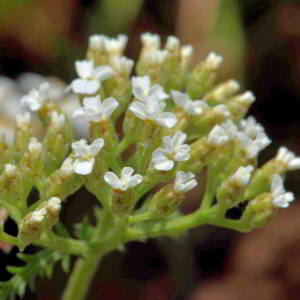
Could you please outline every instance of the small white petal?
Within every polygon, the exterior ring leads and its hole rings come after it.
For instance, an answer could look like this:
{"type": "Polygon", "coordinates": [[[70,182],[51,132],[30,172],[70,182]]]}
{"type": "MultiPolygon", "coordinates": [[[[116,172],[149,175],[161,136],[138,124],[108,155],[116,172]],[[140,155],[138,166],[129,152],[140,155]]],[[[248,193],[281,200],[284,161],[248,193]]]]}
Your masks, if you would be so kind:
{"type": "Polygon", "coordinates": [[[115,73],[111,67],[109,66],[100,66],[95,69],[94,74],[95,78],[101,81],[103,81],[112,77],[115,73]]]}
{"type": "Polygon", "coordinates": [[[177,122],[177,117],[173,114],[169,112],[165,112],[158,114],[156,118],[156,122],[160,125],[169,128],[171,128],[175,126],[177,122]]]}
{"type": "Polygon", "coordinates": [[[72,81],[71,86],[72,89],[74,93],[83,94],[93,94],[97,92],[100,87],[100,83],[98,81],[94,80],[76,79],[72,81]]]}
{"type": "Polygon", "coordinates": [[[85,79],[91,78],[93,75],[94,69],[94,65],[93,61],[83,60],[81,61],[76,61],[75,63],[75,67],[76,71],[80,78],[85,79]]]}
{"type": "Polygon", "coordinates": [[[121,178],[122,180],[126,180],[130,178],[134,172],[134,169],[130,167],[124,167],[121,172],[121,178]]]}
{"type": "Polygon", "coordinates": [[[119,105],[118,101],[115,98],[111,97],[106,99],[103,101],[103,116],[104,114],[106,118],[109,118],[111,115],[119,105]]]}
{"type": "Polygon", "coordinates": [[[139,184],[143,181],[143,176],[142,176],[139,174],[135,174],[135,175],[128,179],[128,188],[132,188],[139,184]]]}
{"type": "Polygon", "coordinates": [[[92,172],[95,161],[95,158],[93,157],[88,160],[86,160],[76,159],[73,166],[74,170],[75,173],[78,174],[83,175],[87,175],[91,173],[92,172]]]}
{"type": "Polygon", "coordinates": [[[173,100],[177,106],[178,105],[180,107],[184,108],[188,101],[190,101],[190,99],[188,95],[179,91],[172,90],[171,93],[173,100]]]}
{"type": "Polygon", "coordinates": [[[97,138],[99,139],[94,140],[92,144],[89,147],[89,152],[92,156],[96,156],[101,149],[103,148],[104,144],[104,140],[101,138],[97,138]]]}
{"type": "Polygon", "coordinates": [[[134,101],[129,107],[129,110],[139,118],[143,120],[147,119],[147,112],[145,104],[138,101],[134,101]]]}

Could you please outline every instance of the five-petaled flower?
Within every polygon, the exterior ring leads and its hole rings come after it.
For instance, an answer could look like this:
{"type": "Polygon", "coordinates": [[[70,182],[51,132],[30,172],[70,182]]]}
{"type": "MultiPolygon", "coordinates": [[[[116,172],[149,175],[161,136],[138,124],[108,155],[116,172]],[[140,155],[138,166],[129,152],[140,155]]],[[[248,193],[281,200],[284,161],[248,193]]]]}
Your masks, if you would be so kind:
{"type": "Polygon", "coordinates": [[[178,171],[176,174],[176,176],[174,186],[174,190],[179,193],[186,193],[188,192],[197,186],[197,182],[195,178],[195,176],[192,172],[188,172],[178,171]]]}
{"type": "Polygon", "coordinates": [[[33,89],[26,95],[21,98],[21,103],[22,107],[27,105],[32,111],[37,111],[41,109],[49,98],[49,93],[50,87],[49,83],[45,82],[44,83],[40,85],[38,89],[33,89]]]}
{"type": "Polygon", "coordinates": [[[142,77],[132,77],[132,92],[134,96],[137,100],[143,101],[152,100],[150,99],[164,100],[166,99],[170,96],[164,92],[163,87],[157,84],[151,86],[151,80],[149,76],[144,76],[142,77]]]}
{"type": "Polygon", "coordinates": [[[118,177],[115,173],[111,172],[106,172],[104,176],[104,180],[112,187],[116,190],[126,191],[126,190],[134,187],[141,183],[143,180],[143,176],[139,174],[137,174],[133,175],[134,171],[134,169],[130,167],[124,167],[121,172],[121,178],[118,177]]]}
{"type": "Polygon", "coordinates": [[[95,94],[101,86],[101,82],[113,76],[114,72],[110,66],[101,66],[95,67],[93,61],[89,60],[84,60],[80,61],[76,61],[75,64],[76,72],[80,78],[76,79],[72,81],[71,86],[73,92],[80,94],[95,94]]]}
{"type": "Polygon", "coordinates": [[[286,208],[288,207],[290,202],[294,201],[294,194],[290,192],[286,192],[283,185],[283,180],[281,176],[277,174],[272,177],[271,188],[271,193],[272,201],[273,205],[277,207],[286,208]]]}
{"type": "Polygon", "coordinates": [[[190,146],[184,143],[187,137],[187,135],[181,131],[177,131],[173,137],[167,136],[163,138],[164,148],[159,148],[154,151],[152,155],[152,162],[156,170],[160,170],[167,171],[171,170],[174,166],[174,161],[184,161],[189,160],[190,156],[190,146]]]}
{"type": "Polygon", "coordinates": [[[104,140],[101,138],[94,140],[92,144],[88,145],[86,140],[82,139],[78,141],[72,143],[72,148],[74,152],[75,159],[73,165],[73,167],[74,173],[82,175],[86,175],[91,173],[93,169],[95,162],[95,158],[99,151],[103,148],[104,144],[104,140]]]}
{"type": "Polygon", "coordinates": [[[172,95],[173,100],[177,106],[181,107],[187,114],[194,115],[198,115],[202,114],[204,109],[208,107],[208,106],[204,101],[200,100],[191,100],[188,94],[173,90],[171,93],[172,95]]]}
{"type": "Polygon", "coordinates": [[[78,108],[74,111],[72,116],[75,118],[80,118],[89,121],[93,121],[97,122],[105,120],[107,120],[119,105],[118,101],[114,98],[111,97],[106,99],[103,102],[98,94],[97,96],[93,97],[88,97],[84,98],[83,103],[83,107],[78,108]]]}
{"type": "Polygon", "coordinates": [[[139,118],[143,120],[151,120],[158,124],[159,125],[165,127],[170,128],[174,127],[177,122],[177,117],[173,114],[169,112],[163,112],[164,109],[166,105],[167,104],[163,102],[165,101],[159,101],[158,99],[152,98],[154,99],[148,99],[144,102],[139,101],[135,101],[129,106],[129,110],[139,118]]]}

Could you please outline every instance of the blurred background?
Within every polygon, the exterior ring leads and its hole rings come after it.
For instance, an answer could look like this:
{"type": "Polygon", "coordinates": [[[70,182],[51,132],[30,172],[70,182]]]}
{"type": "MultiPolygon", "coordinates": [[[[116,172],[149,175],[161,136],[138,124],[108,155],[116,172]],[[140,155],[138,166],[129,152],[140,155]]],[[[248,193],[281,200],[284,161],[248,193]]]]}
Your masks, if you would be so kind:
{"type": "MultiPolygon", "coordinates": [[[[124,33],[130,35],[126,55],[136,60],[141,46],[138,35],[147,31],[158,33],[165,39],[169,35],[178,35],[184,44],[191,43],[195,49],[195,63],[206,56],[211,49],[224,56],[225,62],[222,68],[220,78],[237,78],[245,88],[253,91],[257,98],[249,113],[253,115],[262,123],[273,142],[260,156],[260,164],[274,156],[279,146],[283,144],[300,155],[300,1],[288,0],[85,0],[0,0],[0,130],[10,137],[13,117],[19,110],[19,97],[50,75],[60,90],[74,77],[74,60],[84,57],[89,35],[95,33],[113,35],[124,33]]],[[[300,291],[300,206],[297,201],[289,208],[280,213],[268,227],[244,235],[221,229],[209,227],[195,229],[177,240],[163,239],[126,245],[126,253],[113,253],[105,258],[94,282],[88,299],[131,300],[135,299],[152,300],[180,299],[199,300],[253,300],[299,299],[300,291]]],[[[36,286],[37,295],[28,291],[24,299],[58,300],[66,281],[66,277],[58,266],[53,281],[39,280],[36,286]]],[[[81,218],[75,211],[86,209],[96,202],[84,189],[67,202],[63,215],[69,228],[81,218]]],[[[3,267],[8,264],[19,264],[15,257],[16,249],[8,255],[0,252],[0,267],[1,279],[8,279],[9,275],[3,267]]],[[[287,176],[286,187],[300,196],[300,172],[293,172],[287,176]]],[[[15,231],[14,224],[9,223],[10,231],[15,231]]],[[[185,209],[194,204],[192,198],[185,209]]]]}

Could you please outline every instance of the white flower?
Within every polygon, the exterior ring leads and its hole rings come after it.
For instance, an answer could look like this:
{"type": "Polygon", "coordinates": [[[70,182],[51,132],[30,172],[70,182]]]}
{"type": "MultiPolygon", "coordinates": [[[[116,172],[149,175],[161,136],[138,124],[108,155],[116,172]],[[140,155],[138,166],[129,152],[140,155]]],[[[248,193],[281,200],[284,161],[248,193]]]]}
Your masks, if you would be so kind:
{"type": "Polygon", "coordinates": [[[171,52],[175,51],[179,51],[180,47],[180,42],[178,38],[174,36],[168,36],[165,46],[165,49],[171,52]]]}
{"type": "Polygon", "coordinates": [[[212,145],[216,146],[220,146],[228,142],[229,140],[229,138],[224,129],[220,125],[216,125],[210,132],[208,136],[207,142],[212,145]]]}
{"type": "Polygon", "coordinates": [[[80,61],[75,61],[75,67],[79,78],[72,81],[71,86],[73,92],[80,94],[92,94],[96,93],[101,86],[101,82],[113,76],[114,72],[110,66],[99,66],[95,68],[93,61],[85,60],[80,61]]]}
{"type": "Polygon", "coordinates": [[[191,190],[195,187],[197,186],[197,182],[195,178],[195,176],[192,172],[188,172],[186,173],[182,171],[178,171],[176,174],[176,177],[174,186],[174,190],[181,193],[185,193],[191,190]]]}
{"type": "Polygon", "coordinates": [[[121,172],[121,178],[118,177],[115,173],[111,172],[106,172],[104,176],[104,179],[106,183],[107,183],[115,189],[118,190],[126,191],[127,189],[132,188],[139,184],[143,181],[143,177],[139,174],[137,174],[133,175],[134,171],[134,169],[130,167],[124,167],[121,172]]]}
{"type": "Polygon", "coordinates": [[[30,217],[29,221],[36,223],[41,223],[44,219],[47,214],[47,210],[44,208],[42,208],[33,212],[32,213],[30,217]]]}
{"type": "Polygon", "coordinates": [[[277,174],[272,177],[271,187],[271,191],[272,201],[273,205],[277,207],[286,208],[288,207],[290,202],[294,201],[294,194],[290,192],[286,192],[283,185],[283,180],[281,176],[277,174]]]}
{"type": "Polygon", "coordinates": [[[105,42],[107,38],[105,35],[99,34],[94,34],[89,37],[89,48],[96,50],[103,51],[105,50],[105,42]]]}
{"type": "Polygon", "coordinates": [[[183,108],[186,113],[192,115],[198,115],[202,114],[204,109],[207,108],[207,104],[204,101],[200,100],[191,100],[188,94],[173,90],[171,92],[174,102],[180,107],[183,108]]]}
{"type": "Polygon", "coordinates": [[[250,116],[246,119],[241,120],[239,125],[240,125],[241,130],[249,137],[252,138],[256,138],[258,134],[262,133],[266,132],[265,131],[262,125],[258,123],[257,123],[256,119],[252,116],[250,116]]]}
{"type": "Polygon", "coordinates": [[[4,168],[4,173],[9,176],[14,176],[16,173],[16,169],[17,171],[16,165],[12,164],[6,164],[4,168]]]}
{"type": "Polygon", "coordinates": [[[228,120],[224,122],[220,125],[225,131],[227,136],[228,136],[229,140],[231,140],[235,139],[238,132],[238,127],[230,120],[228,120]]]}
{"type": "Polygon", "coordinates": [[[295,170],[300,169],[300,157],[296,157],[296,155],[291,151],[290,151],[285,147],[280,147],[280,148],[276,157],[276,160],[285,165],[288,170],[295,170]]]}
{"type": "Polygon", "coordinates": [[[156,170],[161,170],[166,171],[171,170],[174,166],[174,161],[184,161],[189,160],[190,156],[190,146],[184,143],[187,137],[187,135],[180,131],[177,131],[173,137],[167,136],[163,138],[164,144],[164,148],[159,148],[154,151],[152,155],[152,162],[156,170]]]}
{"type": "Polygon", "coordinates": [[[42,144],[39,142],[38,142],[37,138],[33,137],[32,137],[29,142],[28,147],[29,152],[33,154],[38,155],[41,153],[42,149],[42,144]]]}
{"type": "Polygon", "coordinates": [[[33,89],[26,95],[21,98],[21,105],[23,106],[27,105],[32,111],[37,111],[41,109],[41,108],[49,98],[49,93],[50,87],[49,83],[45,82],[46,83],[41,84],[38,89],[33,89]]]}
{"type": "Polygon", "coordinates": [[[218,55],[214,52],[210,52],[207,57],[205,63],[206,61],[206,64],[211,70],[215,70],[219,68],[223,61],[223,57],[219,55],[218,55]]]}
{"type": "Polygon", "coordinates": [[[118,101],[114,98],[111,97],[106,99],[102,102],[99,95],[98,95],[94,97],[88,97],[84,98],[83,103],[83,107],[78,108],[74,111],[72,116],[75,118],[80,118],[89,121],[93,121],[98,122],[102,120],[107,120],[119,105],[118,101]]]}
{"type": "Polygon", "coordinates": [[[124,56],[113,56],[111,60],[111,64],[114,70],[118,73],[124,73],[129,75],[131,72],[134,65],[134,61],[124,56]]]}
{"type": "Polygon", "coordinates": [[[143,59],[147,64],[152,65],[161,65],[169,55],[169,52],[165,50],[156,50],[154,51],[150,51],[145,53],[143,57],[143,59]]]}
{"type": "Polygon", "coordinates": [[[73,165],[73,169],[76,174],[86,175],[91,173],[93,169],[95,162],[95,157],[102,148],[103,148],[104,144],[104,140],[101,138],[94,140],[92,144],[88,145],[86,140],[82,139],[78,141],[72,143],[72,148],[74,152],[75,156],[75,160],[73,165]]]}
{"type": "Polygon", "coordinates": [[[163,112],[164,109],[166,105],[163,101],[160,101],[154,98],[152,99],[147,99],[143,102],[139,101],[135,101],[129,106],[129,110],[139,118],[143,120],[151,120],[164,127],[170,128],[174,127],[177,122],[177,119],[175,115],[169,112],[163,112]]]}
{"type": "Polygon", "coordinates": [[[24,130],[27,130],[31,123],[31,117],[29,112],[25,112],[24,114],[17,114],[16,117],[16,122],[17,128],[24,130]]]}
{"type": "Polygon", "coordinates": [[[151,80],[149,76],[145,76],[141,77],[132,77],[132,92],[135,98],[141,101],[145,101],[149,99],[155,98],[159,100],[164,100],[166,99],[170,96],[164,92],[163,87],[157,84],[151,86],[151,80]]]}
{"type": "Polygon", "coordinates": [[[63,128],[64,126],[65,120],[65,116],[64,114],[60,114],[56,111],[53,111],[51,115],[51,124],[54,128],[59,129],[63,128]]]}
{"type": "Polygon", "coordinates": [[[67,177],[68,176],[72,175],[74,171],[74,170],[73,166],[74,162],[72,158],[69,157],[65,159],[60,168],[60,171],[62,175],[67,177]]]}
{"type": "Polygon", "coordinates": [[[242,103],[246,105],[250,105],[255,102],[256,99],[254,94],[250,91],[247,91],[242,94],[237,96],[238,102],[239,100],[241,104],[242,103]]]}
{"type": "Polygon", "coordinates": [[[189,66],[192,60],[193,52],[193,46],[191,45],[184,45],[181,49],[180,53],[181,55],[181,66],[182,70],[186,70],[189,66]]]}
{"type": "Polygon", "coordinates": [[[109,54],[110,55],[115,55],[117,56],[122,55],[123,52],[126,47],[128,40],[128,39],[127,35],[121,34],[119,34],[116,38],[112,38],[106,37],[106,39],[104,41],[106,50],[109,54]]]}
{"type": "Polygon", "coordinates": [[[147,32],[148,33],[145,33],[141,34],[141,41],[144,49],[145,48],[148,50],[156,50],[160,49],[160,36],[157,34],[155,34],[147,32]]]}
{"type": "Polygon", "coordinates": [[[48,211],[53,214],[58,214],[61,209],[61,199],[57,197],[53,197],[51,198],[47,201],[47,205],[46,207],[47,211],[48,211]]]}
{"type": "Polygon", "coordinates": [[[240,186],[242,187],[248,185],[250,181],[251,177],[251,173],[252,173],[254,169],[252,165],[247,165],[249,166],[243,167],[243,166],[238,168],[238,169],[230,178],[231,181],[235,182],[240,186]]]}

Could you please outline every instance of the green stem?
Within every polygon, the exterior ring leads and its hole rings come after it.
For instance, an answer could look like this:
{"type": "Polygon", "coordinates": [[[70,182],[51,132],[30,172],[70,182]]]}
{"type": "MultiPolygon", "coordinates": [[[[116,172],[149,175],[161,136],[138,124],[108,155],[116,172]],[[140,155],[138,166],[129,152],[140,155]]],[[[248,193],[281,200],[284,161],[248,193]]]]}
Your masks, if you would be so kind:
{"type": "Polygon", "coordinates": [[[134,215],[129,216],[127,220],[129,224],[130,223],[135,223],[143,221],[149,220],[156,217],[153,216],[153,215],[148,212],[143,212],[145,213],[142,213],[134,215]]]}
{"type": "Polygon", "coordinates": [[[90,285],[100,263],[102,256],[100,252],[95,254],[90,254],[84,258],[80,258],[75,264],[73,271],[70,277],[62,299],[63,300],[84,300],[88,293],[90,285]]]}

